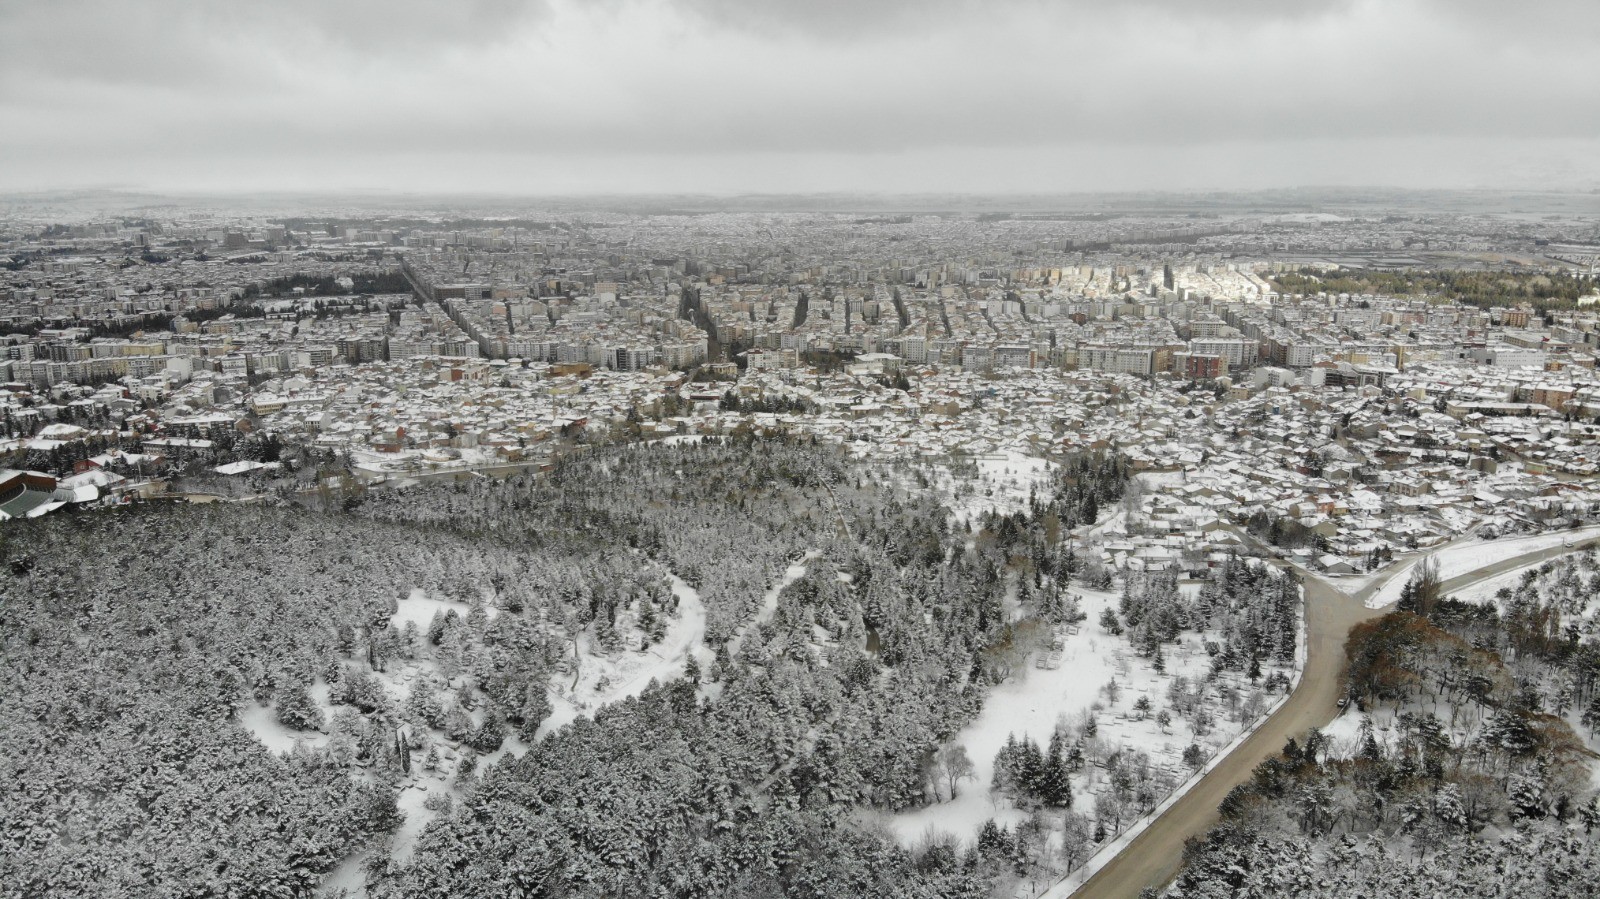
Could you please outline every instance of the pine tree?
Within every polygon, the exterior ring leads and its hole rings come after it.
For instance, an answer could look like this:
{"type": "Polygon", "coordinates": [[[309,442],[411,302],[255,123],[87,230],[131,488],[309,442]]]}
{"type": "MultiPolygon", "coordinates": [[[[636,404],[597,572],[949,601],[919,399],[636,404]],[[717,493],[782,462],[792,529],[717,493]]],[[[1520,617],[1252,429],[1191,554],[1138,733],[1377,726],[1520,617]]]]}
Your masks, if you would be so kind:
{"type": "Polygon", "coordinates": [[[1114,636],[1120,636],[1123,632],[1123,628],[1114,610],[1108,606],[1103,611],[1100,618],[1100,625],[1110,634],[1114,636]]]}
{"type": "Polygon", "coordinates": [[[1052,734],[1044,761],[1044,765],[1040,787],[1040,799],[1048,806],[1059,808],[1071,807],[1072,797],[1068,761],[1063,747],[1064,739],[1060,731],[1056,730],[1052,734]]]}
{"type": "Polygon", "coordinates": [[[1535,819],[1544,817],[1547,811],[1545,799],[1546,789],[1542,773],[1536,769],[1527,769],[1513,776],[1507,788],[1507,796],[1511,803],[1513,816],[1518,817],[1535,819]]]}
{"type": "Polygon", "coordinates": [[[1359,757],[1368,761],[1379,761],[1382,757],[1382,753],[1376,741],[1374,730],[1370,716],[1363,715],[1358,730],[1358,734],[1360,746],[1359,751],[1359,757]]]}
{"type": "Polygon", "coordinates": [[[1075,740],[1068,751],[1065,761],[1068,772],[1075,772],[1081,770],[1085,763],[1082,739],[1075,740]]]}
{"type": "Polygon", "coordinates": [[[1006,858],[1010,855],[1011,843],[1010,836],[1007,829],[997,825],[993,819],[988,819],[980,829],[976,844],[978,856],[985,861],[993,861],[1006,858]]]}
{"type": "Polygon", "coordinates": [[[1591,834],[1595,826],[1600,823],[1600,794],[1596,794],[1580,809],[1579,814],[1586,835],[1591,834]]]}
{"type": "Polygon", "coordinates": [[[403,773],[409,774],[411,770],[411,756],[409,747],[405,743],[400,733],[397,729],[395,736],[395,752],[403,773]]]}
{"type": "Polygon", "coordinates": [[[1399,611],[1415,613],[1417,609],[1415,582],[1409,578],[1402,588],[1397,605],[1399,611]]]}
{"type": "Polygon", "coordinates": [[[296,681],[282,688],[277,696],[277,720],[282,724],[293,729],[313,731],[322,729],[323,723],[323,716],[304,684],[296,681]]]}

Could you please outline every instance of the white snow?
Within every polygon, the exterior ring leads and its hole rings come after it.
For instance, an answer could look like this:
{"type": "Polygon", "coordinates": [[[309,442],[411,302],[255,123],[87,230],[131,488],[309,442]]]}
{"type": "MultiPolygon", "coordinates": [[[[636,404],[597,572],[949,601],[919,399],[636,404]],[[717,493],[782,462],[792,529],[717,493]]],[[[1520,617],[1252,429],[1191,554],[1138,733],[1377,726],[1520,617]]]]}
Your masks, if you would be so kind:
{"type": "MultiPolygon", "coordinates": [[[[990,691],[979,717],[951,740],[965,747],[976,769],[976,779],[963,783],[957,799],[889,816],[887,823],[902,843],[911,846],[931,828],[970,844],[983,822],[993,817],[998,824],[1012,824],[1025,816],[1005,798],[990,795],[994,758],[1010,734],[1030,737],[1044,747],[1058,722],[1071,721],[1097,703],[1105,707],[1095,713],[1099,743],[1107,753],[1118,747],[1147,753],[1153,765],[1167,770],[1175,786],[1190,774],[1180,759],[1184,748],[1196,741],[1211,758],[1253,722],[1236,722],[1220,704],[1212,706],[1213,730],[1197,739],[1184,719],[1174,714],[1167,733],[1162,733],[1154,714],[1169,706],[1166,691],[1173,677],[1184,674],[1193,683],[1202,679],[1211,664],[1198,635],[1186,634],[1178,645],[1165,648],[1167,674],[1157,675],[1148,662],[1131,652],[1124,638],[1107,635],[1097,623],[1102,610],[1118,602],[1115,593],[1084,590],[1074,585],[1072,592],[1081,596],[1081,608],[1088,615],[1078,634],[1065,637],[1062,665],[1054,670],[1035,668],[1030,660],[1012,680],[990,691]],[[1131,707],[1143,695],[1153,705],[1149,715],[1141,720],[1131,707]],[[1109,702],[1102,689],[1114,677],[1121,690],[1117,703],[1109,702]]],[[[1105,776],[1095,766],[1089,766],[1073,779],[1076,811],[1088,813],[1105,776]]],[[[1247,696],[1252,688],[1234,675],[1223,675],[1247,696]]],[[[1281,694],[1265,698],[1268,704],[1281,700],[1281,694]]]]}
{"type": "Polygon", "coordinates": [[[1054,463],[1016,450],[1005,450],[974,458],[976,477],[957,482],[948,469],[937,467],[934,471],[936,487],[946,499],[952,511],[952,520],[964,527],[986,512],[993,511],[1009,514],[1026,508],[1030,492],[1036,492],[1041,499],[1048,496],[1054,463]]]}
{"type": "Polygon", "coordinates": [[[1095,622],[1108,599],[1095,603],[1085,602],[1083,608],[1091,614],[1078,637],[1067,640],[1061,666],[1055,670],[1034,669],[1030,660],[1013,680],[991,690],[977,719],[957,734],[952,742],[965,747],[976,769],[976,779],[962,783],[957,800],[941,802],[892,816],[888,821],[901,842],[910,846],[931,826],[970,844],[985,820],[993,818],[1000,824],[1011,824],[1024,818],[1023,812],[1012,809],[1009,801],[991,797],[994,757],[1011,734],[1030,737],[1044,747],[1058,721],[1089,708],[1098,696],[1100,688],[1117,674],[1110,654],[1122,641],[1101,633],[1095,622]]]}
{"type": "Polygon", "coordinates": [[[1166,488],[1178,487],[1187,484],[1187,472],[1181,469],[1173,471],[1148,471],[1137,474],[1135,478],[1144,489],[1149,492],[1159,492],[1166,488]]]}
{"type": "MultiPolygon", "coordinates": [[[[402,628],[408,622],[414,623],[419,631],[425,633],[435,615],[453,610],[463,618],[471,611],[471,606],[466,603],[437,596],[430,596],[425,590],[413,589],[408,596],[397,603],[397,610],[392,618],[393,624],[397,629],[402,628]]],[[[497,615],[499,610],[491,605],[485,604],[485,613],[491,619],[497,615]]]]}
{"type": "Polygon", "coordinates": [[[402,789],[396,800],[397,807],[405,820],[398,826],[391,837],[392,855],[396,861],[402,863],[410,858],[418,839],[428,823],[433,820],[437,813],[424,807],[427,796],[453,793],[453,777],[423,776],[402,789]]]}
{"type": "MultiPolygon", "coordinates": [[[[263,746],[275,754],[281,755],[292,751],[297,741],[313,748],[327,743],[327,734],[319,732],[296,731],[281,724],[277,719],[274,707],[251,702],[238,711],[240,721],[263,746]]],[[[325,723],[330,721],[336,710],[330,699],[331,690],[328,684],[319,677],[309,689],[310,696],[321,712],[325,723]]]]}
{"type": "Polygon", "coordinates": [[[667,627],[662,641],[643,653],[624,653],[609,673],[614,686],[604,703],[640,694],[652,680],[665,682],[683,674],[689,653],[703,648],[706,625],[706,610],[697,591],[673,573],[669,578],[672,591],[678,601],[677,618],[667,627]],[[638,666],[626,665],[629,656],[638,666]]]}
{"type": "Polygon", "coordinates": [[[1527,571],[1543,566],[1544,562],[1535,562],[1489,578],[1479,581],[1462,590],[1453,592],[1452,595],[1457,599],[1468,602],[1480,603],[1494,599],[1497,592],[1502,588],[1516,589],[1527,571]]]}
{"type": "Polygon", "coordinates": [[[1357,743],[1362,714],[1351,702],[1343,712],[1325,727],[1320,730],[1327,741],[1329,758],[1352,758],[1358,749],[1357,743]]]}
{"type": "MultiPolygon", "coordinates": [[[[808,563],[821,553],[816,550],[811,550],[806,552],[800,561],[790,564],[779,579],[763,595],[763,601],[752,621],[743,627],[729,642],[728,653],[730,657],[736,656],[743,642],[745,636],[751,629],[769,621],[776,610],[781,592],[806,574],[808,563]]],[[[708,663],[715,656],[707,648],[701,662],[708,663]]]]}
{"type": "MultiPolygon", "coordinates": [[[[539,740],[582,715],[587,717],[605,705],[643,692],[653,680],[662,684],[682,676],[691,651],[703,667],[709,666],[716,656],[705,644],[706,610],[697,591],[673,573],[669,575],[670,586],[678,601],[678,609],[661,642],[643,653],[628,651],[610,654],[598,653],[587,636],[579,639],[578,676],[575,687],[569,677],[558,676],[553,680],[551,692],[552,713],[536,731],[539,740]]],[[[734,638],[728,650],[734,654],[747,629],[769,619],[776,609],[779,593],[807,572],[806,564],[819,554],[811,550],[798,562],[792,563],[764,594],[763,602],[752,621],[734,638]]]]}
{"type": "Polygon", "coordinates": [[[326,735],[319,733],[292,730],[278,722],[275,708],[252,702],[238,712],[241,723],[271,752],[280,755],[289,753],[297,742],[304,742],[310,745],[318,745],[326,740],[326,735]]]}
{"type": "Polygon", "coordinates": [[[575,683],[560,674],[553,679],[551,694],[552,713],[536,730],[536,739],[541,739],[580,716],[588,716],[607,704],[642,693],[653,680],[664,683],[682,675],[691,650],[704,663],[709,659],[703,648],[707,614],[698,592],[675,574],[669,574],[671,588],[678,601],[677,615],[668,626],[661,642],[642,652],[626,650],[609,654],[599,652],[586,635],[580,638],[578,648],[578,675],[575,683]]]}
{"type": "Polygon", "coordinates": [[[1396,571],[1366,602],[1368,608],[1382,608],[1397,602],[1404,587],[1416,565],[1426,558],[1437,559],[1440,580],[1449,580],[1521,555],[1533,553],[1600,536],[1600,525],[1583,528],[1557,531],[1530,536],[1490,541],[1472,540],[1454,543],[1410,562],[1396,571]]]}

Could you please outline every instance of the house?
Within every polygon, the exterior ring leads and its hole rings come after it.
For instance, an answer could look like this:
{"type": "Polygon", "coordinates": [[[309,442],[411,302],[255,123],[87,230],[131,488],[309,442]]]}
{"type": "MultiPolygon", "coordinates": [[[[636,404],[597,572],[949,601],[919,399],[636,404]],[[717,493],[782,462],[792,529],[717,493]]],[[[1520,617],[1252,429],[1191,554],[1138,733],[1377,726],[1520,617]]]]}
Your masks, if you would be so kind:
{"type": "Polygon", "coordinates": [[[1332,575],[1352,575],[1357,573],[1356,569],[1346,560],[1338,556],[1330,554],[1325,554],[1317,559],[1318,566],[1326,573],[1332,575]]]}

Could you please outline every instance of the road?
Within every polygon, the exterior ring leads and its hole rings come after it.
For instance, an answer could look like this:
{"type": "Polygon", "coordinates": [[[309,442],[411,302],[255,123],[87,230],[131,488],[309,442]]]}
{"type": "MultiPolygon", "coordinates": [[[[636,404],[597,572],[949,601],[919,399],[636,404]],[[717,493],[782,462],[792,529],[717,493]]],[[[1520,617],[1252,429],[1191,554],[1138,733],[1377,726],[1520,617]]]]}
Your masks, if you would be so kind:
{"type": "Polygon", "coordinates": [[[1600,537],[1590,537],[1586,539],[1574,540],[1572,546],[1558,546],[1525,554],[1474,570],[1466,574],[1444,581],[1441,588],[1442,595],[1448,595],[1479,581],[1523,567],[1552,559],[1567,554],[1600,546],[1600,537]]]}
{"type": "MultiPolygon", "coordinates": [[[[1143,888],[1168,883],[1178,872],[1186,839],[1204,834],[1220,820],[1216,809],[1231,789],[1249,779],[1255,767],[1281,750],[1287,739],[1327,725],[1339,714],[1337,704],[1345,659],[1343,645],[1351,626],[1385,614],[1389,609],[1368,609],[1363,602],[1387,580],[1381,578],[1350,595],[1317,576],[1301,570],[1305,588],[1307,647],[1305,670],[1299,685],[1287,701],[1239,746],[1072,895],[1073,899],[1135,899],[1143,888]]],[[[1569,547],[1553,547],[1505,560],[1444,582],[1444,593],[1460,590],[1474,582],[1578,550],[1600,545],[1600,538],[1589,538],[1569,547]]]]}

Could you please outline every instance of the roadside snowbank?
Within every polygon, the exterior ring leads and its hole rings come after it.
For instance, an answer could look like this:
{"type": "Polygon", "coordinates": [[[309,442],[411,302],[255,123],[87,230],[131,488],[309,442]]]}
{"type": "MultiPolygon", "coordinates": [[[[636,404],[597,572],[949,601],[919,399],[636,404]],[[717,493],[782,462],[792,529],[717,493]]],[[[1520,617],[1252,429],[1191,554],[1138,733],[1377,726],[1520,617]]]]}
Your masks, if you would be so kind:
{"type": "Polygon", "coordinates": [[[1440,579],[1446,581],[1522,555],[1550,549],[1600,536],[1600,525],[1491,541],[1474,540],[1453,544],[1412,561],[1395,572],[1366,602],[1368,608],[1384,608],[1398,601],[1402,591],[1417,565],[1425,559],[1434,559],[1438,562],[1440,579]]]}

